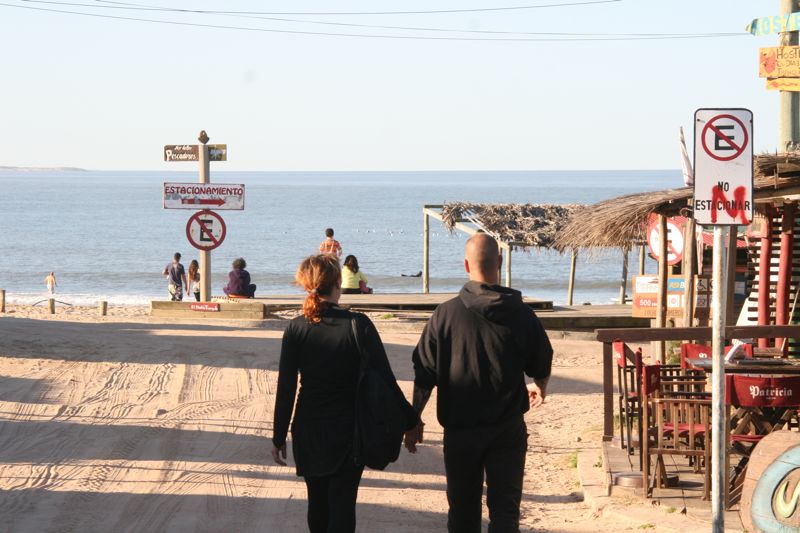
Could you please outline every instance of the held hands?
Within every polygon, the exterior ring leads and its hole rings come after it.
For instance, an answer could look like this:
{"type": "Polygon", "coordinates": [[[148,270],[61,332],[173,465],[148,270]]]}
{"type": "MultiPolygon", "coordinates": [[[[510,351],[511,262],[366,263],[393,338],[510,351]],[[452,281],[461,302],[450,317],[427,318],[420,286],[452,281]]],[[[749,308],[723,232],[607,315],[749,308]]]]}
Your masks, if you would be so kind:
{"type": "Polygon", "coordinates": [[[404,444],[407,450],[411,453],[416,453],[417,449],[416,444],[423,442],[424,423],[420,421],[418,425],[405,433],[404,444]]]}
{"type": "Polygon", "coordinates": [[[529,405],[532,409],[542,405],[546,397],[546,393],[544,389],[539,387],[536,383],[527,384],[527,388],[529,400],[529,405]]]}
{"type": "Polygon", "coordinates": [[[286,443],[280,447],[273,445],[272,452],[272,456],[275,463],[282,466],[286,466],[287,464],[285,461],[287,456],[286,447],[286,443]]]}

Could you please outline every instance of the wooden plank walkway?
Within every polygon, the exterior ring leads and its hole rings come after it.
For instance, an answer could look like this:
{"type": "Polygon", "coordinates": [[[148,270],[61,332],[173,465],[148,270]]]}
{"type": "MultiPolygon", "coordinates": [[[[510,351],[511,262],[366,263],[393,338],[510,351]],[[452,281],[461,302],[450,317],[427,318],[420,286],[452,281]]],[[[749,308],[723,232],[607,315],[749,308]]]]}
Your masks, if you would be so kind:
{"type": "MultiPolygon", "coordinates": [[[[341,295],[340,305],[365,310],[409,310],[432,311],[440,304],[456,296],[456,293],[382,293],[367,295],[341,295]]],[[[258,297],[249,301],[264,303],[270,311],[285,309],[291,309],[300,307],[305,297],[304,295],[268,295],[258,297]]],[[[524,301],[533,309],[537,311],[553,310],[553,302],[534,298],[525,297],[524,301]]]]}

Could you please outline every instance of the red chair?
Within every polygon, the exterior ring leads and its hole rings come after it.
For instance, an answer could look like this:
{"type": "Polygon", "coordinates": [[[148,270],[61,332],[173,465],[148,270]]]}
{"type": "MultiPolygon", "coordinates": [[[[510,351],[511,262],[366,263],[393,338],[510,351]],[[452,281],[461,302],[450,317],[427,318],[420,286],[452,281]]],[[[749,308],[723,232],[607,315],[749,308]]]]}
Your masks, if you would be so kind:
{"type": "Polygon", "coordinates": [[[800,376],[760,376],[736,374],[726,375],[725,401],[726,407],[726,426],[731,432],[727,443],[726,464],[726,487],[725,502],[726,510],[740,494],[743,482],[745,478],[750,454],[757,443],[770,433],[782,429],[797,417],[797,411],[800,406],[800,376]],[[731,470],[731,457],[733,453],[742,456],[736,466],[731,470]],[[736,408],[736,413],[732,415],[732,408],[736,408]]]}
{"type": "Polygon", "coordinates": [[[683,395],[675,395],[663,389],[660,365],[648,365],[643,367],[642,378],[642,398],[644,433],[642,453],[643,463],[642,471],[645,496],[650,497],[654,488],[666,487],[666,467],[664,461],[664,455],[677,455],[691,458],[696,473],[700,471],[701,463],[704,470],[703,499],[709,499],[710,491],[710,448],[709,443],[711,432],[711,400],[683,395]],[[651,484],[651,454],[656,456],[651,484]]]}
{"type": "Polygon", "coordinates": [[[612,344],[617,367],[618,401],[620,424],[620,443],[622,448],[627,450],[629,454],[633,454],[635,449],[632,443],[633,419],[637,419],[637,434],[641,443],[641,418],[640,391],[642,360],[641,347],[634,353],[624,342],[616,341],[612,344]]]}

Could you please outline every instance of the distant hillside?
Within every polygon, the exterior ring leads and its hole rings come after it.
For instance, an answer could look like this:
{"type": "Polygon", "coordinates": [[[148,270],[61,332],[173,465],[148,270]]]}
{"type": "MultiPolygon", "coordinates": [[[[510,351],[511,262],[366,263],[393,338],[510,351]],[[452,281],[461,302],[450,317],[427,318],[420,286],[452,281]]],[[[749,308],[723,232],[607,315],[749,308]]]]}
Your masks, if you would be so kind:
{"type": "Polygon", "coordinates": [[[53,171],[69,171],[86,172],[86,169],[79,168],[75,167],[24,167],[4,166],[0,166],[0,171],[22,171],[26,172],[53,171]]]}

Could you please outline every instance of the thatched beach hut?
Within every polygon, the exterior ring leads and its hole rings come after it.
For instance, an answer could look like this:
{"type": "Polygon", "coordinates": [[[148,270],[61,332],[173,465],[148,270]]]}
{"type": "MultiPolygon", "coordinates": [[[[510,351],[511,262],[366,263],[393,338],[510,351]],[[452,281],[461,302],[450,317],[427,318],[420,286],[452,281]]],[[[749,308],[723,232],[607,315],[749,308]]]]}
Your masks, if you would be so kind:
{"type": "Polygon", "coordinates": [[[497,240],[504,254],[505,286],[511,286],[511,250],[537,248],[546,249],[557,249],[557,236],[573,214],[584,206],[576,204],[561,205],[545,204],[483,204],[459,202],[453,202],[442,205],[423,205],[423,292],[429,293],[429,217],[441,220],[449,231],[462,231],[470,235],[481,232],[491,235],[497,240]]]}

